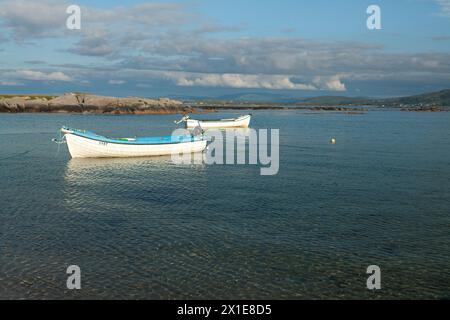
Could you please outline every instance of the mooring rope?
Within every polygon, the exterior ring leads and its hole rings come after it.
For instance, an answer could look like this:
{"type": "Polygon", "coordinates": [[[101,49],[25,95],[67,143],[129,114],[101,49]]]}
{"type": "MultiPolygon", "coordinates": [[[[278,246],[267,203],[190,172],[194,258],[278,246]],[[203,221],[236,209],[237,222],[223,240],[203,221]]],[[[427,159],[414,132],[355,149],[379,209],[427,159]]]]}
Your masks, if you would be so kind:
{"type": "Polygon", "coordinates": [[[57,144],[57,150],[55,156],[56,157],[58,156],[60,152],[60,148],[61,144],[65,144],[66,143],[65,136],[64,134],[63,136],[61,131],[59,131],[59,139],[54,138],[54,139],[51,140],[57,144]]]}

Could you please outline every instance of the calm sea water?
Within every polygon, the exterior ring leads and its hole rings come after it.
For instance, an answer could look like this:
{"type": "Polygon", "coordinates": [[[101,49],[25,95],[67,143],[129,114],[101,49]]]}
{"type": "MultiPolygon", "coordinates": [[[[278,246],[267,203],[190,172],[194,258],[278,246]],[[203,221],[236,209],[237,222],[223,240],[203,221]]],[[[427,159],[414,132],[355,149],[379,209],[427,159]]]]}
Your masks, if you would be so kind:
{"type": "MultiPolygon", "coordinates": [[[[60,148],[50,141],[62,125],[94,130],[102,134],[125,136],[171,134],[176,116],[112,116],[37,114],[0,115],[0,298],[127,298],[172,299],[193,298],[232,299],[403,298],[450,298],[450,113],[411,113],[392,111],[372,111],[365,114],[317,113],[285,110],[254,112],[252,128],[280,128],[280,170],[277,176],[260,176],[258,166],[200,165],[176,165],[166,158],[145,159],[71,160],[65,145],[60,148]],[[374,292],[366,290],[366,267],[379,264],[382,271],[382,290],[374,292]],[[66,290],[66,267],[79,264],[82,271],[82,291],[66,290]],[[329,145],[330,137],[336,137],[337,145],[329,145]]],[[[232,116],[236,113],[221,113],[213,116],[232,116]]]]}

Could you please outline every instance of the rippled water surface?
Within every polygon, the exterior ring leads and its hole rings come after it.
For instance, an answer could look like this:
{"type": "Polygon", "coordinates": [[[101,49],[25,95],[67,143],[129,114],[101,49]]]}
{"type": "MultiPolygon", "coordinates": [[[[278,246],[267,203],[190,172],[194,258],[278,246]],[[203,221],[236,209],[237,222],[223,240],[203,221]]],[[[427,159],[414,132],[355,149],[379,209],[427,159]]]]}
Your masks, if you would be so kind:
{"type": "MultiPolygon", "coordinates": [[[[171,134],[176,116],[111,116],[22,114],[14,115],[0,114],[0,299],[25,298],[138,298],[161,299],[202,298],[267,298],[284,299],[349,298],[450,298],[450,113],[411,113],[392,111],[371,111],[365,114],[315,113],[286,110],[254,112],[253,128],[280,128],[280,172],[274,176],[260,176],[258,166],[242,165],[176,165],[168,158],[71,160],[65,145],[59,147],[50,141],[62,125],[92,130],[107,135],[130,136],[171,134]],[[371,292],[366,289],[366,267],[375,264],[382,269],[382,291],[371,292]],[[82,271],[82,291],[66,291],[66,267],[79,264],[82,271]],[[332,136],[337,138],[337,145],[328,144],[332,136]]],[[[218,117],[236,114],[213,114],[218,117]]]]}

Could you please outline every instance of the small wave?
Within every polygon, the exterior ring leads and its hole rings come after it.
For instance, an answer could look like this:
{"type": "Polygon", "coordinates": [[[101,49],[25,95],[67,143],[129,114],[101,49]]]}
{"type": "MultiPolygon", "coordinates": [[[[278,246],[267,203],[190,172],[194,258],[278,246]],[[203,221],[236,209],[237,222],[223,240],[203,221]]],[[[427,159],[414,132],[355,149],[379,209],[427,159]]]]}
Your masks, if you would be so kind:
{"type": "Polygon", "coordinates": [[[21,156],[25,155],[31,152],[33,150],[29,150],[16,154],[6,157],[2,158],[0,158],[0,161],[7,160],[21,156]]]}

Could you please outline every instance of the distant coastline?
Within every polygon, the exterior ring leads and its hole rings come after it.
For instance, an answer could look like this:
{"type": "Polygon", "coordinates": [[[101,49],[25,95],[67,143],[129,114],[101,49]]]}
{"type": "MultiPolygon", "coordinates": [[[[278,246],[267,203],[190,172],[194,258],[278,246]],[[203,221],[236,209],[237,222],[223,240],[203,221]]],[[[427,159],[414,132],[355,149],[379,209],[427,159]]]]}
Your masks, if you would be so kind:
{"type": "Polygon", "coordinates": [[[334,111],[350,113],[360,113],[366,111],[370,108],[394,108],[402,111],[417,112],[433,112],[450,111],[450,89],[436,92],[407,97],[380,99],[353,97],[329,96],[311,98],[300,100],[266,102],[262,101],[228,100],[193,100],[183,101],[166,98],[152,99],[137,97],[127,97],[123,98],[81,93],[67,93],[59,96],[43,95],[0,95],[0,113],[78,113],[101,114],[172,114],[212,112],[227,109],[239,110],[248,109],[258,110],[271,109],[275,110],[286,109],[301,109],[315,111],[334,111]]]}

